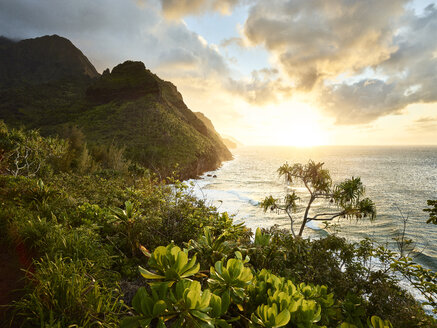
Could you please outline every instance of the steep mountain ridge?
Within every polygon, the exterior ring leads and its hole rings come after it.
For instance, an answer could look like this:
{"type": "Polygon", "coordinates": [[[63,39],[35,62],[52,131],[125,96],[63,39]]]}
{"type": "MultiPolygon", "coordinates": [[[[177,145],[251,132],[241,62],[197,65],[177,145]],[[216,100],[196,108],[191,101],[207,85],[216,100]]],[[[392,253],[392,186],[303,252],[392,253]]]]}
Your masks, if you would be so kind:
{"type": "Polygon", "coordinates": [[[99,75],[95,68],[90,62],[85,55],[68,40],[57,35],[39,37],[37,38],[23,40],[16,42],[4,38],[0,45],[0,83],[23,82],[34,83],[38,84],[66,79],[85,78],[83,77],[95,78],[99,75]]]}
{"type": "Polygon", "coordinates": [[[114,67],[112,71],[106,70],[100,75],[85,56],[69,40],[56,36],[47,36],[38,38],[16,42],[0,39],[0,72],[5,72],[0,83],[0,118],[12,126],[25,126],[29,128],[39,128],[43,134],[57,134],[68,126],[78,126],[84,133],[90,146],[115,144],[125,148],[125,156],[163,174],[169,174],[177,165],[181,178],[187,178],[197,176],[205,171],[217,168],[222,161],[231,159],[232,155],[215,132],[205,125],[185,104],[181,95],[172,83],[161,79],[147,69],[142,62],[127,61],[114,67]],[[13,67],[7,67],[10,63],[10,54],[19,53],[13,67]]]}
{"type": "Polygon", "coordinates": [[[205,125],[212,133],[214,137],[220,140],[226,147],[230,149],[234,149],[238,147],[238,145],[235,139],[231,137],[225,137],[219,134],[215,129],[211,120],[202,113],[200,112],[194,112],[194,113],[205,125]]]}

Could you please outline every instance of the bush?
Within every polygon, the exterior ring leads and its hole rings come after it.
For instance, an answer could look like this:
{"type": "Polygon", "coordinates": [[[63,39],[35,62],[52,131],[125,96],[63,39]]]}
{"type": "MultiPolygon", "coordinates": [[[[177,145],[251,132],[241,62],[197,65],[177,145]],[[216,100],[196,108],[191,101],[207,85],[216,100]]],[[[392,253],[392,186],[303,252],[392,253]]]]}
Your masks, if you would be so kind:
{"type": "Polygon", "coordinates": [[[91,274],[94,264],[88,260],[74,260],[58,256],[51,259],[47,256],[36,263],[36,272],[31,275],[31,279],[27,288],[28,292],[24,297],[13,304],[16,320],[22,320],[24,327],[46,326],[55,327],[64,327],[75,325],[82,327],[92,327],[96,326],[111,327],[118,327],[118,318],[124,307],[123,303],[118,300],[119,294],[116,284],[107,284],[97,279],[91,274]]]}

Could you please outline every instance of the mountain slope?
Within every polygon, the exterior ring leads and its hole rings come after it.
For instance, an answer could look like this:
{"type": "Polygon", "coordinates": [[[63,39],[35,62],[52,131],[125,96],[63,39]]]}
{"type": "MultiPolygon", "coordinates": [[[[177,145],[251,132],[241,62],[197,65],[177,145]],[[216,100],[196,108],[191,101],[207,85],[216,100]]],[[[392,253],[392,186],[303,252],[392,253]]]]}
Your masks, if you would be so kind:
{"type": "Polygon", "coordinates": [[[0,72],[5,72],[0,83],[0,119],[13,126],[23,125],[30,128],[39,128],[43,134],[57,134],[68,126],[76,125],[84,132],[90,147],[113,144],[125,148],[125,156],[165,175],[170,173],[178,164],[181,178],[195,177],[205,171],[215,169],[222,161],[231,159],[232,155],[223,143],[185,104],[181,95],[173,84],[163,80],[145,68],[144,63],[128,61],[113,68],[111,72],[107,70],[100,76],[85,56],[69,40],[56,36],[51,36],[16,42],[0,38],[0,72]],[[12,67],[8,67],[12,54],[19,53],[12,67]]]}
{"type": "Polygon", "coordinates": [[[231,137],[225,137],[219,134],[215,129],[213,125],[211,120],[202,113],[200,112],[194,112],[194,113],[205,125],[212,133],[213,137],[219,140],[228,148],[233,149],[238,147],[236,140],[231,137]]]}
{"type": "Polygon", "coordinates": [[[93,78],[99,75],[95,68],[83,54],[80,50],[75,47],[70,41],[56,35],[30,39],[15,42],[3,38],[0,42],[0,83],[22,82],[41,83],[65,79],[80,78],[86,76],[93,78]]]}

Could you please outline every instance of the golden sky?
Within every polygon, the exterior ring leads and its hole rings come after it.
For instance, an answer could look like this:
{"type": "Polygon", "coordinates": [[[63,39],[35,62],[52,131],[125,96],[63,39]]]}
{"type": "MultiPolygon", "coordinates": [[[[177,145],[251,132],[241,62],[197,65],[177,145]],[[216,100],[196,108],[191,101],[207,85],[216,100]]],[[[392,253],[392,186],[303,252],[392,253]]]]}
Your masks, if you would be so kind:
{"type": "Polygon", "coordinates": [[[436,1],[418,0],[331,0],[116,0],[47,0],[43,1],[13,0],[0,2],[0,32],[9,38],[27,38],[50,34],[57,34],[68,38],[83,51],[100,72],[125,60],[140,60],[159,76],[176,84],[188,106],[194,111],[201,111],[211,119],[219,132],[233,137],[248,145],[289,145],[306,146],[326,144],[388,145],[395,144],[437,144],[437,10],[436,1]]]}

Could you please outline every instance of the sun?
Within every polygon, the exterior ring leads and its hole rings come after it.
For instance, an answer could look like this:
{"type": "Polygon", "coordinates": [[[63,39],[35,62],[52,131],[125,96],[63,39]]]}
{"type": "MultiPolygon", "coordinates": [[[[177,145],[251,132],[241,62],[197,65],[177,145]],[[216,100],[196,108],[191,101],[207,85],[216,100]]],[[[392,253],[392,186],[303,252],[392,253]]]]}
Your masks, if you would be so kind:
{"type": "Polygon", "coordinates": [[[291,124],[281,130],[272,131],[271,135],[271,139],[270,143],[276,145],[285,146],[306,147],[310,147],[324,145],[328,144],[326,134],[317,125],[310,122],[301,121],[294,124],[291,124]]]}
{"type": "Polygon", "coordinates": [[[265,127],[268,131],[268,143],[272,145],[303,147],[310,147],[330,144],[328,134],[320,123],[324,120],[317,111],[306,103],[294,102],[280,105],[279,108],[275,109],[278,114],[270,120],[269,125],[266,124],[265,127]]]}

